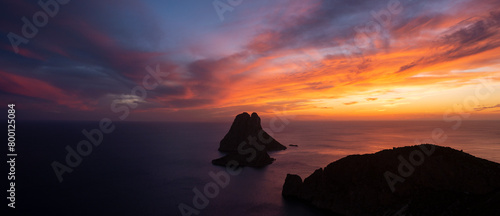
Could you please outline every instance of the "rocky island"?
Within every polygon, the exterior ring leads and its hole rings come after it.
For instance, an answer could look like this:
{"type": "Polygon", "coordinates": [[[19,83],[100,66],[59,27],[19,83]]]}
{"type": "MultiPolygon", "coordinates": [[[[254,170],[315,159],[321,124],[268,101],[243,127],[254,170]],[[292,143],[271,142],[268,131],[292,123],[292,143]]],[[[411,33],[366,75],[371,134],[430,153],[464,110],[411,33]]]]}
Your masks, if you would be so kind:
{"type": "Polygon", "coordinates": [[[227,153],[227,155],[218,159],[212,160],[213,165],[225,166],[229,163],[237,164],[239,166],[262,167],[272,163],[275,159],[269,156],[268,151],[286,150],[285,146],[281,144],[262,129],[260,117],[255,112],[250,115],[245,112],[236,116],[231,126],[229,131],[220,142],[219,151],[227,153]]]}
{"type": "Polygon", "coordinates": [[[297,199],[340,215],[500,215],[500,164],[476,157],[466,153],[451,148],[428,144],[397,148],[385,150],[372,154],[347,156],[317,170],[303,181],[299,175],[288,174],[283,186],[282,195],[288,199],[297,199]]]}

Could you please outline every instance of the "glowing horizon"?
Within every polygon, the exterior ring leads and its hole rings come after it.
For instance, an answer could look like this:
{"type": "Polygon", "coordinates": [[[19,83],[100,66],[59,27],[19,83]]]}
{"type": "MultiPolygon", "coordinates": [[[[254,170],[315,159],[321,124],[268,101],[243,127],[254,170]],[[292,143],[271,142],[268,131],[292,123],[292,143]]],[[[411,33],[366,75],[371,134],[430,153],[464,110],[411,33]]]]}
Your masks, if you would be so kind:
{"type": "MultiPolygon", "coordinates": [[[[60,11],[27,43],[19,44],[17,55],[6,36],[1,45],[0,90],[2,102],[24,104],[18,108],[26,113],[26,119],[95,119],[120,116],[109,107],[115,102],[135,104],[127,120],[181,121],[229,119],[242,112],[256,112],[263,116],[272,116],[275,109],[304,120],[377,120],[440,119],[458,115],[465,119],[477,119],[500,120],[500,9],[500,2],[488,0],[474,1],[411,1],[397,0],[328,2],[319,0],[289,1],[246,1],[223,13],[223,21],[210,1],[198,4],[149,1],[141,3],[123,2],[113,4],[71,2],[60,7],[60,11]],[[157,66],[168,75],[142,99],[131,92],[134,87],[143,85],[144,77],[148,75],[147,65],[153,69],[157,66]]],[[[41,7],[25,2],[11,4],[12,11],[2,15],[4,35],[12,32],[21,35],[21,16],[31,18],[41,7]]]]}

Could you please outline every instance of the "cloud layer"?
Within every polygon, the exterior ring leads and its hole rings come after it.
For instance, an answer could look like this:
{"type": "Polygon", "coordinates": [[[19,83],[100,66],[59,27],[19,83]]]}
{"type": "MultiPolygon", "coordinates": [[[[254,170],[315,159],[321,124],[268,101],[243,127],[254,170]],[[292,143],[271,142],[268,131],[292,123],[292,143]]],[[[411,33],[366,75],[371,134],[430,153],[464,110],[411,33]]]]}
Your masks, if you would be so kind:
{"type": "MultiPolygon", "coordinates": [[[[148,120],[186,120],[227,118],[242,111],[255,111],[271,114],[273,110],[286,108],[290,112],[307,116],[329,116],[390,118],[396,114],[403,115],[429,113],[439,116],[454,103],[460,103],[467,94],[465,90],[487,77],[497,88],[500,81],[500,2],[489,0],[471,1],[429,0],[419,1],[397,0],[357,1],[282,0],[273,2],[259,1],[246,2],[224,14],[225,18],[221,23],[211,4],[166,1],[162,3],[145,1],[70,2],[59,9],[28,43],[20,43],[16,55],[7,36],[10,32],[24,37],[22,16],[30,20],[42,8],[27,1],[2,2],[1,22],[1,32],[4,36],[0,44],[0,89],[1,101],[22,103],[26,110],[41,112],[57,112],[60,119],[70,119],[77,114],[83,114],[97,118],[111,114],[110,105],[114,100],[133,99],[131,89],[140,85],[147,74],[146,67],[158,65],[170,75],[159,87],[149,92],[144,100],[134,100],[140,105],[134,112],[138,118],[148,120]],[[458,95],[442,100],[434,99],[439,94],[458,95]],[[434,104],[424,107],[423,102],[434,104]],[[197,13],[196,18],[188,15],[197,13]]],[[[475,111],[498,117],[498,112],[488,112],[488,104],[496,104],[493,100],[496,94],[478,104],[475,111]]]]}

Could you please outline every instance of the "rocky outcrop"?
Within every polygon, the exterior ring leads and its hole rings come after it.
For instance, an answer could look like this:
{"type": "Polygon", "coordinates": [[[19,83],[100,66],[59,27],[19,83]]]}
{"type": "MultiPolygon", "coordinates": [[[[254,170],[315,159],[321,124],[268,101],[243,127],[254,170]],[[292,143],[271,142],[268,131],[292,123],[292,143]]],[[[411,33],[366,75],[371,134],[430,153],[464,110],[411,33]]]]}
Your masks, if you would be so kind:
{"type": "Polygon", "coordinates": [[[275,159],[270,157],[267,151],[283,150],[287,148],[282,145],[262,129],[260,117],[255,113],[249,114],[245,112],[244,113],[237,115],[231,126],[229,131],[220,142],[219,151],[225,152],[228,154],[221,158],[213,160],[212,163],[215,165],[225,166],[229,163],[236,164],[240,166],[262,167],[272,163],[275,159]]]}
{"type": "Polygon", "coordinates": [[[282,195],[286,198],[300,199],[320,208],[329,210],[335,213],[345,215],[500,215],[500,208],[498,204],[500,200],[500,164],[476,157],[466,153],[451,148],[427,144],[385,150],[372,154],[347,156],[330,164],[323,169],[318,169],[303,181],[299,176],[288,174],[283,186],[282,195]]]}
{"type": "Polygon", "coordinates": [[[285,150],[287,148],[278,142],[262,129],[260,117],[255,112],[250,115],[245,112],[236,116],[231,126],[229,131],[220,142],[219,151],[226,152],[234,152],[238,151],[238,146],[245,142],[249,143],[249,138],[255,140],[255,144],[264,146],[264,150],[269,151],[285,150]]]}
{"type": "Polygon", "coordinates": [[[284,185],[283,184],[282,194],[284,197],[299,198],[301,193],[302,187],[302,183],[303,185],[302,179],[300,176],[292,174],[287,174],[284,185]]]}

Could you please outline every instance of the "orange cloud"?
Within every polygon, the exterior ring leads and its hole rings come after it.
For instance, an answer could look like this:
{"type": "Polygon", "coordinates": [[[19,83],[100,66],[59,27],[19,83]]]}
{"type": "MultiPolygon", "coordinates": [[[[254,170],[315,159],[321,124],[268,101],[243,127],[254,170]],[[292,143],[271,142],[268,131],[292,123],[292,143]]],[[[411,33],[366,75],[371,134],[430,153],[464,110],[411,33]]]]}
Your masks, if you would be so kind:
{"type": "Polygon", "coordinates": [[[353,105],[359,103],[355,101],[351,102],[342,103],[345,105],[353,105]]]}
{"type": "MultiPolygon", "coordinates": [[[[264,57],[251,62],[243,69],[236,69],[239,75],[253,74],[242,79],[222,83],[228,90],[226,97],[218,100],[217,107],[250,106],[260,106],[275,101],[280,101],[284,104],[292,105],[292,101],[300,101],[304,106],[296,107],[295,111],[306,113],[318,107],[324,107],[324,103],[314,102],[320,100],[331,100],[359,95],[367,101],[374,101],[384,95],[372,95],[365,93],[376,89],[389,92],[394,89],[411,89],[412,94],[418,95],[419,89],[434,90],[438,95],[439,91],[456,89],[472,84],[471,80],[489,77],[498,77],[500,66],[497,60],[500,44],[499,20],[495,11],[486,16],[472,22],[465,17],[439,15],[431,19],[421,17],[403,28],[397,29],[395,39],[410,37],[412,33],[403,33],[411,26],[414,31],[423,32],[441,29],[435,34],[426,33],[411,44],[395,44],[387,49],[383,49],[373,52],[366,52],[362,58],[348,58],[342,55],[327,55],[317,52],[315,46],[292,49],[276,48],[276,44],[281,44],[283,39],[281,33],[270,31],[260,34],[248,46],[254,51],[266,53],[264,57]],[[490,67],[485,71],[480,68],[490,67]],[[294,56],[303,59],[298,61],[294,56]]],[[[403,103],[390,103],[391,107],[398,107],[412,104],[412,97],[403,103]]],[[[407,96],[407,90],[387,100],[399,100],[407,96]]],[[[390,113],[396,111],[376,108],[373,115],[380,115],[380,110],[390,113]]],[[[442,115],[443,109],[432,110],[437,116],[442,115]]],[[[357,103],[353,101],[339,104],[351,105],[357,103]]],[[[329,111],[331,115],[342,110],[329,111]]],[[[410,112],[419,112],[416,107],[410,112]]],[[[413,106],[422,108],[421,103],[413,106]]]]}

